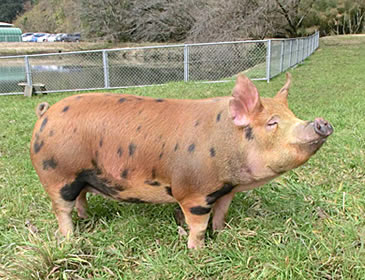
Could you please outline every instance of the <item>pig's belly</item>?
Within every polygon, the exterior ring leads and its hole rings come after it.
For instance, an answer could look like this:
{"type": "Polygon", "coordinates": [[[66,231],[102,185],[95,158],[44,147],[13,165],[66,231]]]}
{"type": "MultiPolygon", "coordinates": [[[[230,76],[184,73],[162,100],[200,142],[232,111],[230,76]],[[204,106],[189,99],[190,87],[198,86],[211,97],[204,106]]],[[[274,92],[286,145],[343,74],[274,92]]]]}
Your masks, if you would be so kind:
{"type": "Polygon", "coordinates": [[[124,202],[139,203],[175,203],[177,202],[173,196],[171,188],[168,184],[164,184],[160,182],[158,185],[153,183],[149,185],[145,183],[129,182],[128,187],[121,187],[115,188],[115,185],[109,188],[117,191],[107,193],[105,191],[101,191],[91,185],[87,186],[87,191],[92,193],[99,194],[109,198],[124,202]]]}

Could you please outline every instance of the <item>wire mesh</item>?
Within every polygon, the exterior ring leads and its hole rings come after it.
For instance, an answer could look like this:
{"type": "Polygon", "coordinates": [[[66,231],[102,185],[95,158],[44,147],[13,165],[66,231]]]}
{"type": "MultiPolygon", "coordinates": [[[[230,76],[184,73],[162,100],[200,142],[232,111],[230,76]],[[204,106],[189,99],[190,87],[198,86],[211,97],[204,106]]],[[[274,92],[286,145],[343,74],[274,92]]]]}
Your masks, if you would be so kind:
{"type": "Polygon", "coordinates": [[[0,59],[0,93],[18,93],[22,92],[22,87],[17,84],[20,82],[26,82],[26,78],[25,61],[24,57],[17,57],[15,58],[6,58],[0,59]]]}
{"type": "Polygon", "coordinates": [[[107,51],[108,60],[109,80],[110,87],[124,87],[146,85],[161,84],[174,81],[182,81],[184,78],[184,56],[183,47],[169,47],[165,48],[147,48],[128,50],[107,51]]]}
{"type": "Polygon", "coordinates": [[[104,83],[102,53],[100,52],[88,52],[86,53],[76,53],[51,55],[35,56],[29,57],[29,62],[31,66],[32,80],[33,83],[41,83],[46,85],[46,89],[50,91],[77,89],[100,88],[104,87],[104,83]]]}
{"type": "Polygon", "coordinates": [[[246,44],[238,43],[233,43],[209,45],[195,45],[189,46],[189,55],[188,59],[189,63],[189,80],[196,81],[204,80],[211,81],[226,79],[228,79],[240,72],[245,72],[251,78],[265,78],[266,46],[268,42],[251,42],[246,44]]]}

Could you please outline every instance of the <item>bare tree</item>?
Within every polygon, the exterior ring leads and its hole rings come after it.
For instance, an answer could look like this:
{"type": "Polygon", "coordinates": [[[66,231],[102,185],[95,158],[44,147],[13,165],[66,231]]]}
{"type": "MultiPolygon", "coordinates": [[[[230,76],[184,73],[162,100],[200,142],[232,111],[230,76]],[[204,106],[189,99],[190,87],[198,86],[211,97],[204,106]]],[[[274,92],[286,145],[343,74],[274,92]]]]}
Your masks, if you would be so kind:
{"type": "Polygon", "coordinates": [[[303,21],[306,17],[311,11],[313,5],[316,0],[275,0],[278,7],[278,13],[281,14],[283,18],[285,18],[288,28],[285,28],[286,33],[293,37],[301,35],[299,30],[302,26],[303,21]]]}
{"type": "Polygon", "coordinates": [[[163,42],[172,40],[176,41],[183,40],[186,36],[187,31],[191,28],[195,21],[190,12],[194,4],[194,1],[175,0],[141,0],[137,1],[125,0],[99,0],[91,1],[83,0],[83,13],[82,17],[83,21],[88,28],[87,30],[89,37],[103,37],[108,40],[115,41],[156,41],[163,42]]]}
{"type": "Polygon", "coordinates": [[[216,0],[206,1],[204,6],[196,10],[194,15],[196,19],[196,22],[188,34],[188,40],[202,42],[206,41],[229,40],[236,40],[248,38],[260,39],[272,34],[274,30],[274,26],[273,24],[275,16],[273,12],[276,7],[271,1],[259,0],[228,0],[224,1],[216,0]]]}

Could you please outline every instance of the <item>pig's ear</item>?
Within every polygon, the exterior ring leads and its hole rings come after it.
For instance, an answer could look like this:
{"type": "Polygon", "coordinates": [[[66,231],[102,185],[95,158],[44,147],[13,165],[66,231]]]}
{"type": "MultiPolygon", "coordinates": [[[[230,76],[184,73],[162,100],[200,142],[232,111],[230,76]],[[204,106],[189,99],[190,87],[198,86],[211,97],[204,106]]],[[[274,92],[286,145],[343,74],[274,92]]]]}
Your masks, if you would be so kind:
{"type": "Polygon", "coordinates": [[[231,99],[229,105],[232,118],[235,125],[240,126],[245,126],[249,125],[251,120],[254,115],[262,110],[262,106],[257,88],[255,86],[246,76],[241,74],[237,77],[236,84],[234,88],[232,93],[233,99],[231,99]]]}
{"type": "Polygon", "coordinates": [[[285,84],[276,95],[274,98],[278,100],[287,105],[288,105],[287,97],[288,97],[290,85],[291,83],[291,75],[288,71],[286,74],[286,82],[285,84]]]}

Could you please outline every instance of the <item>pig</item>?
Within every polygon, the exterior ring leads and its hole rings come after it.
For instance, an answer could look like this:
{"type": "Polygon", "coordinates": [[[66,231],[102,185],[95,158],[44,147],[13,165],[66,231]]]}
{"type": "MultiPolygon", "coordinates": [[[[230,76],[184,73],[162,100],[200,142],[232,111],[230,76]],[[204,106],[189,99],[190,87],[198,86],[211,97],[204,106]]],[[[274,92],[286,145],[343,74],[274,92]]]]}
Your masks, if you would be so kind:
{"type": "Polygon", "coordinates": [[[86,196],[87,191],[124,202],[178,203],[189,227],[188,248],[200,248],[204,246],[204,237],[211,214],[213,230],[223,229],[230,203],[237,192],[247,191],[260,186],[287,171],[302,165],[319,149],[333,131],[331,124],[320,117],[310,121],[304,121],[297,118],[289,108],[287,99],[292,76],[287,72],[286,83],[273,98],[261,98],[255,85],[244,75],[238,74],[232,96],[194,100],[158,99],[122,94],[93,93],[70,96],[51,106],[45,102],[38,105],[36,112],[38,119],[35,125],[30,147],[31,160],[40,180],[51,200],[61,234],[68,237],[73,231],[71,212],[75,206],[79,217],[86,218],[87,201],[86,196]]]}

